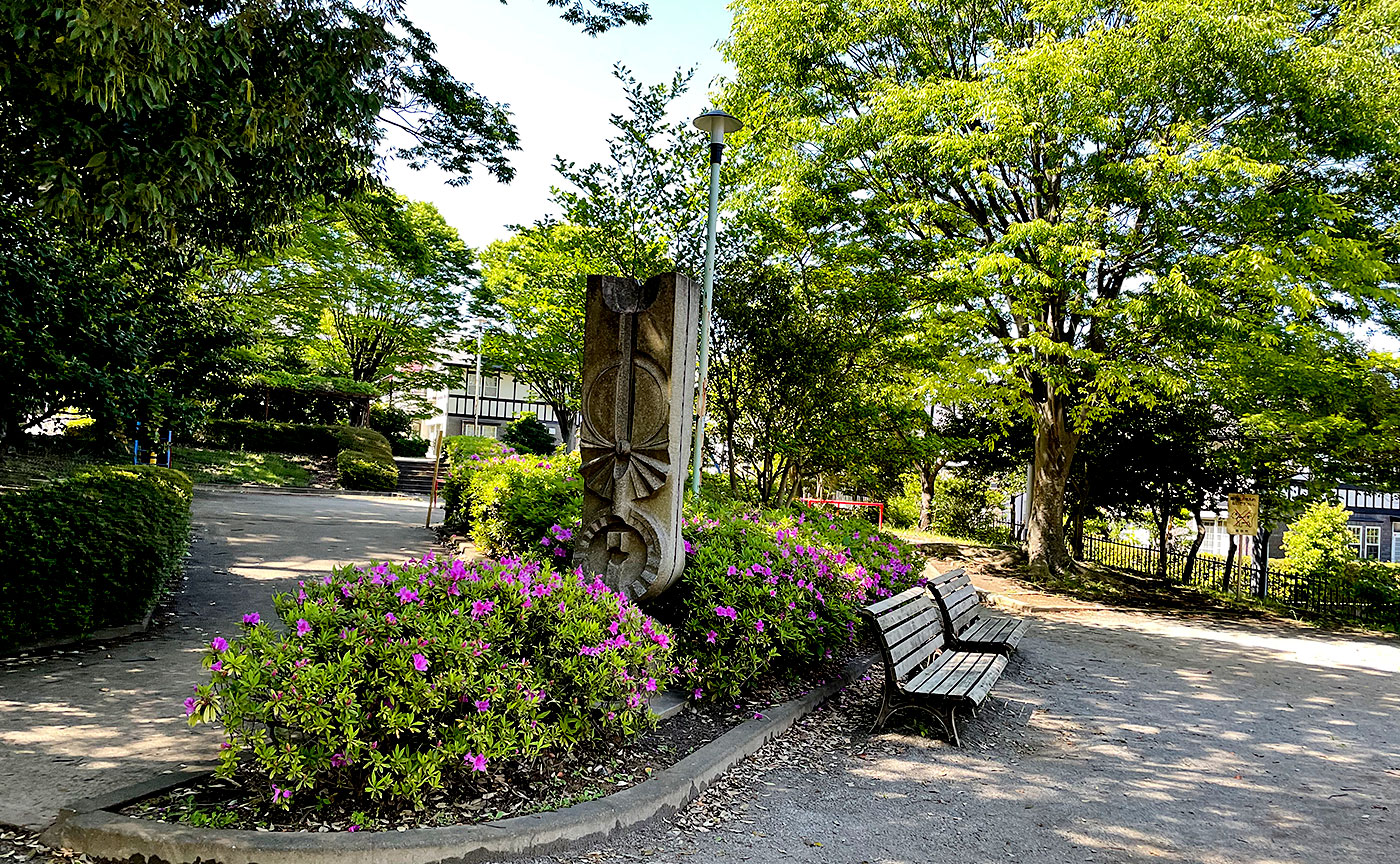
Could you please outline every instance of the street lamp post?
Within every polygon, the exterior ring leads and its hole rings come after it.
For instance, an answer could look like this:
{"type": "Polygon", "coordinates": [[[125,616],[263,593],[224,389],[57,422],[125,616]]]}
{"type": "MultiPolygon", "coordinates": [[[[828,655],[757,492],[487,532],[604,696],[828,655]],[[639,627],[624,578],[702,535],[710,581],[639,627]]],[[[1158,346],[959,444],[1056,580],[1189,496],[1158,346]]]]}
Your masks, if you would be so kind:
{"type": "Polygon", "coordinates": [[[693,122],[697,128],[710,134],[710,166],[709,199],[703,283],[703,306],[700,334],[699,382],[700,386],[693,454],[692,492],[698,494],[700,490],[704,431],[706,419],[707,373],[710,342],[710,327],[720,172],[725,136],[742,128],[742,122],[721,110],[712,110],[697,116],[693,122]]]}

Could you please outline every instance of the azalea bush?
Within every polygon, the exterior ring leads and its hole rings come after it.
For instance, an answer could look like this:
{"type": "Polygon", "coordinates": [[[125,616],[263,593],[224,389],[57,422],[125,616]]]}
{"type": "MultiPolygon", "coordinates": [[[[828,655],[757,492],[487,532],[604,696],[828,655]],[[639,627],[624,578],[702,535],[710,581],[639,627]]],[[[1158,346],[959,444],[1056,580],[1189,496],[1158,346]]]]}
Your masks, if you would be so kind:
{"type": "Polygon", "coordinates": [[[495,439],[478,436],[453,436],[443,440],[443,451],[448,463],[442,486],[442,499],[444,503],[444,514],[443,525],[451,530],[464,532],[469,530],[471,515],[470,481],[475,472],[495,458],[513,454],[514,450],[495,439]]]}
{"type": "Polygon", "coordinates": [[[684,687],[693,698],[733,698],[775,667],[799,673],[834,657],[858,640],[861,607],[915,584],[921,578],[908,545],[878,533],[868,522],[811,512],[761,513],[732,507],[713,515],[691,515],[685,523],[688,563],[680,581],[659,600],[658,614],[675,626],[684,687]]]}
{"type": "Polygon", "coordinates": [[[251,789],[282,808],[341,795],[419,806],[428,792],[444,787],[481,786],[514,772],[532,771],[581,746],[619,741],[651,725],[647,696],[666,686],[674,671],[670,634],[626,599],[609,591],[599,580],[516,559],[473,563],[435,560],[432,556],[403,564],[347,567],[274,598],[281,626],[246,615],[241,638],[213,640],[204,662],[212,675],[185,703],[190,722],[218,722],[225,730],[219,774],[256,777],[251,789]]]}
{"type": "Polygon", "coordinates": [[[581,519],[582,487],[578,454],[560,454],[546,459],[535,456],[505,455],[489,460],[474,471],[469,484],[471,504],[471,537],[476,546],[489,554],[537,554],[544,536],[556,525],[575,527],[581,519]]]}

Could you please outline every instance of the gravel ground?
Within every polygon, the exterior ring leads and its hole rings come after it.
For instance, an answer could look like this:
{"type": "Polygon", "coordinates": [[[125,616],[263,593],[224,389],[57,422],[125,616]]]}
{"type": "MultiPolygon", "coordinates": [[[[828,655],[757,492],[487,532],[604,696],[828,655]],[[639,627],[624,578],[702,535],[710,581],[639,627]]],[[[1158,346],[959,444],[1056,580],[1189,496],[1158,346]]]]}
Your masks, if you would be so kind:
{"type": "MultiPolygon", "coordinates": [[[[965,726],[962,749],[919,736],[911,725],[868,736],[878,696],[878,679],[854,686],[725,777],[674,819],[635,831],[611,843],[535,862],[689,862],[693,861],[824,862],[1201,862],[1205,864],[1280,864],[1284,862],[1377,862],[1391,860],[1400,835],[1400,642],[1272,624],[1237,623],[1124,611],[1040,616],[980,717],[965,726]]],[[[31,851],[0,834],[0,856],[31,851]]],[[[71,861],[43,852],[39,862],[71,861]]]]}

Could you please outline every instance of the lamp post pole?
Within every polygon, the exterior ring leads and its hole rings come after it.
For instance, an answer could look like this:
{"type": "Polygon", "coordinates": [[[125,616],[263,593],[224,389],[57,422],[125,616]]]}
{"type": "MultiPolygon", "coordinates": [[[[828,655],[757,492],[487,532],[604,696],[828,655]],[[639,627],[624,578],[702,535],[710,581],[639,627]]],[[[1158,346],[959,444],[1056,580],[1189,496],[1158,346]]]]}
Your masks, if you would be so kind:
{"type": "Polygon", "coordinates": [[[694,443],[691,490],[696,494],[700,492],[707,395],[707,376],[710,342],[710,330],[720,173],[726,134],[743,128],[741,121],[722,111],[708,111],[693,120],[695,127],[710,133],[710,165],[709,200],[702,296],[703,308],[700,326],[700,349],[698,374],[699,392],[694,443]]]}
{"type": "Polygon", "coordinates": [[[482,338],[485,326],[479,326],[476,336],[476,342],[474,404],[474,427],[473,434],[477,436],[481,435],[480,424],[480,404],[482,392],[482,338]]]}

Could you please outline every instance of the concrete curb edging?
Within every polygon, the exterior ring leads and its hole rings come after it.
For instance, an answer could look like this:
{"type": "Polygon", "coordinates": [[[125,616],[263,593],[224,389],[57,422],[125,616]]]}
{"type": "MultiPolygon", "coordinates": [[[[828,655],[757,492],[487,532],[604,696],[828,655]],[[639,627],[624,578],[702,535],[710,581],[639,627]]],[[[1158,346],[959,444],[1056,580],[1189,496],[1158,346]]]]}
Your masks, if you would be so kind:
{"type": "Polygon", "coordinates": [[[197,773],[162,778],[65,807],[58,821],[40,836],[42,843],[99,858],[173,864],[460,864],[554,853],[578,845],[600,841],[658,818],[670,817],[707,789],[716,779],[866,672],[879,659],[872,654],[849,662],[841,679],[815,689],[743,723],[643,783],[601,798],[550,812],[514,817],[491,823],[388,832],[336,833],[276,832],[198,828],[125,816],[111,811],[131,801],[189,782],[197,773]]]}

